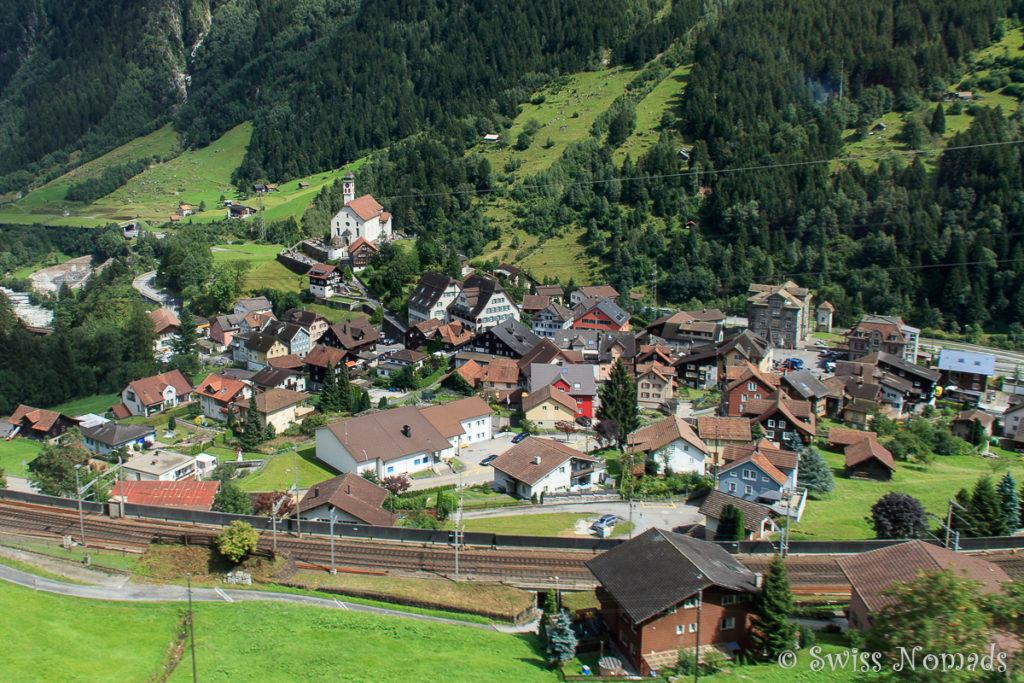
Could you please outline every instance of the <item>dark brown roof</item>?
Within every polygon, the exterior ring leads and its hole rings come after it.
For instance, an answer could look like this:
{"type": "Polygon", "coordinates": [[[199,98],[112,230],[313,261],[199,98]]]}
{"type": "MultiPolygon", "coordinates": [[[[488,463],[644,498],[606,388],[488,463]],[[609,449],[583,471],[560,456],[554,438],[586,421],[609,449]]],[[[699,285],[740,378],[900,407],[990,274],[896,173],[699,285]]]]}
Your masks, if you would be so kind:
{"type": "Polygon", "coordinates": [[[350,349],[372,342],[376,342],[378,334],[367,317],[363,316],[350,320],[336,323],[329,328],[333,333],[343,348],[350,349]]]}
{"type": "Polygon", "coordinates": [[[569,459],[574,458],[584,461],[598,463],[600,459],[587,455],[564,444],[549,440],[530,436],[491,462],[494,468],[528,485],[535,484],[569,459]]]}
{"type": "Polygon", "coordinates": [[[777,516],[769,507],[717,490],[712,490],[701,505],[698,511],[701,514],[713,519],[720,520],[722,516],[722,509],[727,504],[731,504],[743,512],[744,525],[745,531],[759,533],[764,519],[773,519],[777,516]]]}
{"type": "Polygon", "coordinates": [[[327,428],[357,462],[366,462],[379,458],[385,462],[423,452],[433,453],[445,450],[451,447],[447,438],[414,406],[404,406],[376,413],[364,415],[330,424],[327,428]],[[405,426],[409,427],[408,436],[402,431],[405,426]]]}
{"type": "Polygon", "coordinates": [[[750,593],[757,592],[755,575],[727,552],[716,544],[655,528],[651,528],[636,538],[613,548],[586,562],[590,570],[634,623],[642,622],[696,594],[699,590],[714,586],[750,593]]]}
{"type": "Polygon", "coordinates": [[[797,467],[800,457],[798,453],[779,449],[767,439],[761,439],[755,444],[731,444],[724,447],[722,451],[722,457],[725,464],[729,465],[736,461],[743,460],[758,452],[762,455],[775,467],[784,473],[792,471],[797,467]]]}
{"type": "Polygon", "coordinates": [[[407,349],[400,349],[390,354],[390,360],[401,361],[407,363],[415,363],[424,360],[428,355],[418,351],[407,349]]]}
{"type": "Polygon", "coordinates": [[[706,441],[713,439],[735,441],[750,441],[752,437],[751,432],[750,419],[742,417],[727,417],[706,416],[698,418],[697,431],[700,438],[706,441]]]}
{"type": "Polygon", "coordinates": [[[963,411],[957,414],[953,421],[963,421],[972,422],[977,419],[986,428],[990,428],[995,421],[995,417],[983,411],[975,409],[970,409],[972,410],[963,411]]]}
{"type": "Polygon", "coordinates": [[[989,593],[1000,589],[999,583],[1011,580],[1002,568],[981,558],[959,553],[918,540],[913,540],[876,550],[839,558],[837,562],[851,584],[852,591],[859,595],[870,612],[876,612],[893,603],[894,599],[879,594],[894,583],[911,581],[917,578],[919,571],[932,572],[949,569],[982,583],[982,593],[989,593]]]}
{"type": "Polygon", "coordinates": [[[329,362],[335,368],[344,363],[347,352],[342,349],[317,344],[313,346],[312,350],[307,354],[304,361],[306,365],[325,368],[329,362]]]}
{"type": "Polygon", "coordinates": [[[547,307],[551,300],[552,299],[548,296],[526,294],[523,298],[523,302],[521,308],[524,312],[536,311],[540,311],[547,307]]]}
{"type": "MultiPolygon", "coordinates": [[[[18,425],[24,419],[31,428],[38,431],[48,432],[62,416],[62,413],[32,407],[23,404],[18,406],[15,412],[8,420],[11,424],[18,425]]],[[[63,417],[73,423],[77,423],[77,420],[65,415],[63,417]]]]}
{"type": "Polygon", "coordinates": [[[268,359],[268,364],[272,367],[280,369],[303,369],[305,361],[295,354],[286,354],[286,355],[275,357],[268,359]]]}
{"type": "Polygon", "coordinates": [[[272,388],[262,393],[256,394],[254,398],[242,400],[235,402],[239,407],[247,409],[251,400],[255,400],[256,408],[259,413],[270,414],[302,402],[310,398],[309,394],[281,388],[272,388]]]}
{"type": "Polygon", "coordinates": [[[846,467],[854,467],[872,459],[876,459],[891,470],[895,471],[895,463],[892,454],[878,442],[873,433],[865,432],[871,436],[856,443],[846,446],[844,453],[846,467]]]}
{"type": "Polygon", "coordinates": [[[389,526],[394,524],[394,515],[381,507],[388,495],[388,491],[355,473],[346,473],[316,484],[310,488],[299,504],[299,512],[302,513],[325,504],[332,506],[368,524],[382,526],[389,526]]]}
{"type": "Polygon", "coordinates": [[[855,430],[838,427],[829,427],[828,440],[830,443],[844,446],[853,444],[877,435],[873,432],[855,430]]]}
{"type": "Polygon", "coordinates": [[[466,433],[460,422],[467,420],[484,416],[489,420],[493,412],[489,405],[481,398],[473,396],[446,403],[429,406],[421,409],[421,413],[440,433],[449,439],[466,433]]]}
{"type": "Polygon", "coordinates": [[[165,308],[160,308],[150,312],[149,316],[153,323],[156,334],[159,335],[169,330],[175,330],[179,328],[180,324],[179,320],[173,311],[165,308]]]}

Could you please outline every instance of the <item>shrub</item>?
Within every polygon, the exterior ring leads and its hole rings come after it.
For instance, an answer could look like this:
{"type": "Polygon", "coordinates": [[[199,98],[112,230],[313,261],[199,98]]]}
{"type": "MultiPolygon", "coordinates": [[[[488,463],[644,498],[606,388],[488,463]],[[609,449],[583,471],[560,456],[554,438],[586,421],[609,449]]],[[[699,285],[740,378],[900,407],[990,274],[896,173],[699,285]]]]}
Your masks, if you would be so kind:
{"type": "Polygon", "coordinates": [[[217,536],[215,543],[218,550],[223,556],[236,563],[242,559],[257,547],[259,536],[257,531],[253,529],[251,525],[245,522],[235,520],[217,536]]]}

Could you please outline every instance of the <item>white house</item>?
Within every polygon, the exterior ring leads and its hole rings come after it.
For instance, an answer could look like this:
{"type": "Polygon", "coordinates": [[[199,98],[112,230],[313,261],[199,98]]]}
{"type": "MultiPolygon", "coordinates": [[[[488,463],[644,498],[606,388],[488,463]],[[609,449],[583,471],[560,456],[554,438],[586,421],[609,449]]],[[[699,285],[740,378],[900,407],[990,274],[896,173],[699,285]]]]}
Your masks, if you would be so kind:
{"type": "Polygon", "coordinates": [[[340,238],[347,247],[361,236],[371,242],[389,239],[393,235],[392,216],[369,194],[355,198],[355,177],[350,173],[343,177],[343,194],[344,206],[331,220],[331,236],[340,238]]]}
{"type": "Polygon", "coordinates": [[[660,467],[664,468],[667,460],[668,467],[675,472],[695,472],[703,475],[705,471],[705,462],[710,454],[709,450],[690,425],[678,417],[672,416],[637,430],[628,436],[627,444],[631,452],[642,453],[656,461],[660,467]]]}
{"type": "Polygon", "coordinates": [[[492,461],[495,485],[512,495],[527,499],[547,493],[594,487],[603,482],[605,477],[604,461],[577,451],[569,446],[552,440],[533,437],[529,437],[492,461]]]}
{"type": "Polygon", "coordinates": [[[142,451],[147,441],[151,443],[155,440],[156,430],[152,427],[145,425],[135,425],[121,424],[110,420],[102,423],[89,426],[81,426],[81,431],[83,436],[86,449],[93,453],[104,455],[108,454],[120,448],[142,451]]]}
{"type": "Polygon", "coordinates": [[[544,338],[554,338],[557,332],[571,329],[574,318],[573,311],[557,302],[551,302],[542,310],[535,315],[532,320],[532,331],[538,336],[544,338]]]}
{"type": "Polygon", "coordinates": [[[125,479],[129,481],[179,481],[191,479],[196,480],[200,478],[200,470],[195,457],[176,452],[161,450],[157,450],[136,456],[124,463],[122,469],[125,479]]]}
{"type": "Polygon", "coordinates": [[[299,505],[299,514],[302,519],[325,521],[333,521],[337,523],[378,525],[389,526],[394,524],[394,514],[385,510],[382,506],[388,495],[388,491],[364,478],[352,473],[345,473],[314,485],[309,488],[299,505]]]}
{"type": "Polygon", "coordinates": [[[372,470],[380,477],[417,472],[430,469],[433,464],[452,454],[454,450],[446,437],[412,405],[332,423],[316,432],[316,457],[342,473],[351,472],[359,474],[372,470]]]}
{"type": "Polygon", "coordinates": [[[479,332],[499,324],[509,319],[519,319],[519,310],[517,306],[498,281],[475,273],[464,280],[462,290],[448,308],[448,322],[459,321],[471,331],[479,332]]]}
{"type": "Polygon", "coordinates": [[[115,417],[125,417],[132,415],[148,416],[190,401],[194,388],[179,370],[167,372],[133,381],[121,393],[123,411],[115,410],[115,417]]]}
{"type": "Polygon", "coordinates": [[[435,405],[420,409],[420,413],[443,435],[447,438],[451,446],[457,453],[463,446],[488,440],[493,438],[491,417],[493,412],[489,405],[479,397],[474,396],[447,403],[435,405]]]}
{"type": "Polygon", "coordinates": [[[462,291],[462,286],[460,282],[444,274],[432,271],[423,274],[408,299],[408,317],[410,325],[432,319],[438,320],[442,323],[449,322],[448,315],[448,309],[462,291]]]}

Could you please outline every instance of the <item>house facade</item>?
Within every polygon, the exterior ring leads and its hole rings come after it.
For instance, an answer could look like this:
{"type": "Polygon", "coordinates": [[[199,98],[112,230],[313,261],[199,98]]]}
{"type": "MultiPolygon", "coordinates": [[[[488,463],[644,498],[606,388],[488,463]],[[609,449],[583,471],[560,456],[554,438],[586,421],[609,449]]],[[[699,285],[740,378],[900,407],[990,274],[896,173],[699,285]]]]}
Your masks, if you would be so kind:
{"type": "Polygon", "coordinates": [[[237,401],[245,399],[252,395],[252,390],[249,385],[241,381],[229,378],[216,374],[210,374],[196,387],[196,395],[198,396],[203,413],[206,417],[217,421],[224,422],[228,421],[228,412],[232,410],[237,417],[238,409],[234,405],[237,401]]]}
{"type": "Polygon", "coordinates": [[[363,268],[370,264],[373,258],[378,252],[378,248],[371,242],[364,237],[358,237],[348,248],[348,252],[351,265],[355,269],[363,268]]]}
{"type": "Polygon", "coordinates": [[[123,463],[122,468],[123,476],[130,481],[172,481],[199,480],[201,471],[195,457],[171,451],[161,450],[156,450],[138,455],[123,463]]]}
{"type": "Polygon", "coordinates": [[[535,335],[544,338],[554,338],[557,332],[572,328],[574,317],[573,312],[569,309],[557,302],[550,302],[532,317],[532,329],[535,335]]]}
{"type": "Polygon", "coordinates": [[[121,448],[137,451],[143,450],[147,442],[152,443],[156,436],[156,430],[146,425],[129,425],[108,421],[101,424],[89,427],[82,427],[83,444],[88,451],[101,455],[106,455],[121,448]]]}
{"type": "Polygon", "coordinates": [[[519,498],[530,499],[543,494],[596,486],[603,481],[605,473],[604,461],[582,453],[565,444],[532,436],[517,444],[493,461],[495,487],[519,498]]]}
{"type": "Polygon", "coordinates": [[[415,323],[435,319],[444,322],[448,321],[447,310],[462,290],[462,286],[459,281],[441,273],[433,272],[428,272],[423,274],[408,299],[408,320],[411,325],[415,323]]]}
{"type": "Polygon", "coordinates": [[[520,315],[518,307],[498,281],[478,274],[472,274],[462,284],[462,289],[448,308],[448,322],[458,320],[471,331],[477,332],[500,324],[510,319],[518,320],[520,315]]]}
{"type": "Polygon", "coordinates": [[[576,415],[576,401],[565,392],[548,385],[532,393],[525,395],[522,400],[522,405],[526,418],[540,429],[554,429],[556,424],[561,421],[574,422],[576,415]]]}
{"type": "Polygon", "coordinates": [[[313,411],[312,407],[305,404],[311,396],[303,392],[274,388],[254,395],[247,399],[239,400],[236,404],[239,409],[239,418],[243,423],[247,418],[250,405],[254,405],[260,421],[260,426],[265,429],[268,425],[273,427],[276,433],[280,434],[293,424],[299,422],[304,416],[313,411]]]}
{"type": "Polygon", "coordinates": [[[572,323],[572,329],[592,329],[619,332],[630,331],[630,315],[616,304],[612,299],[605,298],[585,299],[575,306],[573,310],[574,319],[572,323]]]}
{"type": "Polygon", "coordinates": [[[703,475],[709,452],[706,445],[686,422],[675,416],[671,416],[650,425],[641,428],[629,435],[627,439],[627,448],[629,452],[642,453],[645,458],[654,460],[662,472],[666,471],[666,467],[674,472],[693,472],[703,475]]]}
{"type": "Polygon", "coordinates": [[[800,287],[791,280],[779,285],[751,284],[748,291],[748,326],[750,330],[776,347],[794,349],[807,338],[812,316],[810,308],[811,294],[808,289],[800,287]]]}
{"type": "Polygon", "coordinates": [[[943,348],[940,352],[938,363],[938,369],[942,374],[941,382],[945,385],[952,385],[971,396],[976,401],[987,388],[989,378],[995,375],[995,356],[991,354],[956,350],[943,348]]]}
{"type": "Polygon", "coordinates": [[[846,336],[849,347],[849,360],[854,360],[879,352],[899,357],[910,363],[916,363],[917,358],[920,329],[907,326],[899,316],[884,316],[871,314],[865,316],[852,327],[846,336]]]}
{"type": "Polygon", "coordinates": [[[595,366],[589,365],[552,365],[535,363],[530,365],[530,377],[529,388],[531,393],[549,385],[568,394],[577,404],[576,417],[584,417],[592,419],[595,415],[597,392],[595,377],[595,366]]]}
{"type": "Polygon", "coordinates": [[[122,403],[131,415],[150,416],[191,400],[193,391],[191,383],[177,369],[167,372],[133,381],[121,393],[122,403]]]}
{"type": "Polygon", "coordinates": [[[657,361],[637,366],[637,375],[636,379],[638,404],[641,408],[656,410],[664,406],[675,397],[675,369],[671,366],[661,365],[657,361]]]}
{"type": "Polygon", "coordinates": [[[447,403],[430,406],[420,409],[421,415],[429,421],[441,434],[447,438],[452,449],[456,454],[465,446],[493,439],[492,417],[493,411],[487,403],[478,397],[469,397],[447,403]]]}
{"type": "Polygon", "coordinates": [[[310,278],[309,291],[313,296],[321,298],[329,299],[340,292],[341,274],[336,266],[328,264],[319,263],[310,267],[306,274],[310,278]]]}

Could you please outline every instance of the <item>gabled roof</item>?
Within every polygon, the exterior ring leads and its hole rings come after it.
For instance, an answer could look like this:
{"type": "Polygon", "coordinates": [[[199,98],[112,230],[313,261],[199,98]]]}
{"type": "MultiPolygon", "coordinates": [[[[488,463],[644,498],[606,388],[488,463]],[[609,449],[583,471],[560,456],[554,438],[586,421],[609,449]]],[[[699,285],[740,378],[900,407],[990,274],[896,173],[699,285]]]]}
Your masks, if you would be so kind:
{"type": "Polygon", "coordinates": [[[235,306],[243,308],[247,312],[264,311],[268,311],[272,310],[272,306],[269,300],[263,296],[262,297],[242,298],[235,302],[235,306]]]}
{"type": "Polygon", "coordinates": [[[456,371],[465,381],[475,388],[484,375],[484,369],[475,360],[470,360],[460,366],[456,371]]]}
{"type": "Polygon", "coordinates": [[[538,296],[546,296],[554,298],[560,298],[564,296],[564,289],[559,285],[554,284],[550,285],[537,285],[535,289],[538,296]]]}
{"type": "Polygon", "coordinates": [[[829,396],[829,391],[827,387],[807,369],[803,369],[784,374],[782,380],[796,391],[803,399],[808,400],[812,398],[819,399],[829,396]]]}
{"type": "Polygon", "coordinates": [[[773,519],[777,516],[770,507],[732,495],[720,490],[712,490],[701,505],[698,512],[706,517],[717,520],[722,519],[722,510],[726,504],[730,504],[743,512],[744,527],[746,531],[757,533],[761,531],[761,526],[764,519],[773,519]]]}
{"type": "Polygon", "coordinates": [[[649,374],[653,374],[663,381],[668,382],[672,381],[676,373],[674,367],[663,365],[656,361],[650,361],[652,362],[639,364],[636,369],[636,375],[638,379],[643,376],[649,374]]]}
{"type": "MultiPolygon", "coordinates": [[[[551,319],[554,321],[562,323],[573,320],[574,315],[572,310],[555,301],[550,301],[545,307],[543,307],[538,316],[551,319]]],[[[525,309],[525,300],[524,307],[525,309]]]]}
{"type": "Polygon", "coordinates": [[[304,360],[295,354],[288,354],[268,359],[268,365],[275,368],[282,369],[300,369],[304,367],[304,360]]]}
{"type": "Polygon", "coordinates": [[[986,428],[991,428],[996,418],[992,415],[980,410],[974,409],[962,411],[956,415],[953,421],[963,421],[972,422],[975,420],[979,421],[986,428]]]}
{"type": "Polygon", "coordinates": [[[767,342],[757,336],[749,330],[743,330],[742,332],[732,337],[721,342],[717,349],[717,353],[721,356],[733,351],[740,353],[748,360],[761,361],[767,354],[767,342]]]}
{"type": "Polygon", "coordinates": [[[443,344],[453,347],[459,347],[469,342],[474,334],[459,321],[453,321],[438,328],[437,334],[443,344]]]}
{"type": "Polygon", "coordinates": [[[529,387],[531,392],[550,384],[554,384],[560,380],[568,384],[568,393],[572,396],[591,396],[596,395],[597,391],[595,379],[595,366],[583,364],[556,365],[542,364],[535,363],[530,365],[530,378],[529,387]]]}
{"type": "Polygon", "coordinates": [[[518,384],[520,371],[517,362],[511,359],[498,357],[488,363],[483,369],[483,373],[482,380],[486,383],[518,384]]]}
{"type": "Polygon", "coordinates": [[[110,421],[91,427],[81,427],[82,436],[113,448],[117,448],[125,444],[137,441],[156,434],[156,430],[150,426],[123,424],[110,421]]]}
{"type": "Polygon", "coordinates": [[[531,436],[511,448],[492,462],[493,467],[519,481],[531,486],[537,483],[555,469],[573,457],[584,462],[601,463],[600,459],[587,455],[568,446],[549,439],[539,438],[531,436]]]}
{"type": "Polygon", "coordinates": [[[872,437],[878,438],[875,432],[855,430],[838,427],[829,427],[828,440],[830,443],[844,446],[853,444],[872,437]]]}
{"type": "Polygon", "coordinates": [[[563,406],[571,411],[575,414],[576,408],[576,401],[565,392],[555,388],[551,385],[547,385],[531,393],[524,396],[522,400],[523,410],[528,411],[541,404],[546,401],[551,400],[563,406]]]}
{"type": "Polygon", "coordinates": [[[629,314],[620,307],[611,298],[588,298],[573,308],[573,315],[575,320],[579,320],[594,310],[598,310],[613,322],[620,326],[628,322],[630,318],[629,314]]]}
{"type": "Polygon", "coordinates": [[[332,274],[337,272],[337,267],[330,264],[320,263],[316,263],[306,272],[306,276],[324,278],[332,274]]]}
{"type": "Polygon", "coordinates": [[[357,462],[367,462],[378,458],[386,462],[423,452],[434,453],[451,448],[448,439],[442,434],[413,406],[404,406],[332,423],[326,427],[357,462]],[[408,436],[402,431],[407,425],[408,436]]]}
{"type": "Polygon", "coordinates": [[[283,342],[276,337],[269,334],[265,334],[261,332],[257,332],[250,336],[245,345],[248,350],[260,353],[265,353],[271,350],[275,344],[280,344],[284,345],[283,342]]]}
{"type": "MultiPolygon", "coordinates": [[[[497,280],[475,273],[465,279],[462,285],[462,296],[465,300],[465,307],[459,306],[465,316],[471,319],[475,319],[481,315],[486,307],[490,304],[492,298],[500,293],[505,294],[505,290],[497,280]]],[[[509,319],[518,322],[514,317],[509,319]]],[[[507,297],[511,303],[511,297],[507,297]]],[[[460,302],[457,297],[456,303],[460,302]]]]}
{"type": "Polygon", "coordinates": [[[427,358],[427,354],[418,351],[407,349],[400,349],[390,354],[390,359],[407,363],[417,363],[427,358]]]}
{"type": "Polygon", "coordinates": [[[728,384],[725,391],[730,391],[742,385],[751,381],[755,381],[767,388],[773,390],[778,388],[782,380],[780,375],[773,373],[763,373],[753,364],[748,361],[740,365],[728,367],[727,376],[728,384]]]}
{"type": "Polygon", "coordinates": [[[632,452],[654,452],[668,445],[677,440],[683,440],[705,454],[709,452],[707,447],[690,425],[677,416],[670,416],[659,421],[636,430],[628,436],[627,444],[632,452]]]}
{"type": "Polygon", "coordinates": [[[785,474],[797,468],[800,457],[799,453],[779,449],[769,440],[763,438],[754,444],[728,444],[722,450],[722,459],[727,464],[747,459],[757,452],[764,456],[772,465],[785,474]]]}
{"type": "Polygon", "coordinates": [[[551,302],[551,297],[542,295],[524,294],[523,301],[521,308],[524,312],[535,312],[544,310],[551,302]]]}
{"type": "Polygon", "coordinates": [[[938,363],[939,370],[971,373],[991,376],[995,374],[995,356],[991,354],[956,350],[944,348],[940,352],[938,363]]]}
{"type": "Polygon", "coordinates": [[[800,431],[813,436],[815,432],[813,424],[814,416],[809,404],[805,401],[796,400],[788,398],[779,390],[766,399],[754,399],[745,404],[744,415],[752,415],[753,419],[759,422],[775,414],[781,414],[786,418],[800,431]]]}
{"type": "Polygon", "coordinates": [[[553,361],[560,358],[573,362],[570,353],[562,350],[552,340],[544,338],[538,342],[517,361],[520,370],[525,374],[529,369],[532,364],[549,364],[553,361]]]}
{"type": "MultiPolygon", "coordinates": [[[[350,255],[354,254],[362,248],[367,247],[375,252],[379,249],[371,242],[361,235],[349,245],[348,250],[350,255]]],[[[382,217],[382,220],[387,220],[382,217]]]]}
{"type": "Polygon", "coordinates": [[[345,206],[349,208],[362,220],[366,221],[383,214],[383,206],[376,201],[370,194],[365,194],[349,202],[345,206]]]}
{"type": "Polygon", "coordinates": [[[271,388],[264,392],[256,394],[252,399],[245,399],[235,402],[240,408],[248,409],[251,401],[255,401],[256,410],[260,413],[266,415],[279,411],[302,402],[311,398],[310,394],[279,388],[271,388]]]}
{"type": "Polygon", "coordinates": [[[193,392],[193,387],[180,371],[172,370],[167,372],[144,378],[139,379],[129,383],[129,387],[136,395],[138,402],[147,406],[163,402],[163,392],[169,386],[173,386],[178,396],[186,396],[193,392]]]}
{"type": "Polygon", "coordinates": [[[263,333],[274,337],[283,342],[290,343],[297,337],[304,335],[308,336],[308,331],[303,327],[297,324],[281,321],[274,320],[267,323],[263,329],[263,333]]]}
{"type": "Polygon", "coordinates": [[[416,287],[409,296],[409,303],[422,308],[430,308],[438,302],[446,289],[452,285],[459,285],[458,281],[444,274],[432,271],[428,271],[421,276],[416,287]]]}
{"type": "Polygon", "coordinates": [[[719,545],[655,528],[651,528],[639,536],[605,552],[586,562],[589,569],[634,623],[643,622],[711,586],[719,586],[726,589],[752,593],[758,591],[755,575],[719,545]]]}
{"type": "Polygon", "coordinates": [[[540,341],[539,337],[528,327],[515,318],[510,318],[490,328],[484,334],[490,334],[504,343],[516,355],[523,356],[540,341]]]}
{"type": "Polygon", "coordinates": [[[430,406],[420,409],[421,414],[445,437],[450,438],[465,434],[461,421],[484,417],[489,419],[493,412],[489,405],[479,397],[473,396],[450,402],[430,406]]]}
{"type": "Polygon", "coordinates": [[[112,485],[110,492],[111,496],[123,496],[126,503],[141,505],[182,508],[200,510],[210,510],[221,482],[215,481],[201,481],[185,480],[183,481],[120,481],[112,485]]]}
{"type": "Polygon", "coordinates": [[[252,378],[252,383],[258,387],[275,387],[292,379],[302,374],[300,370],[277,368],[267,365],[252,378]]]}
{"type": "Polygon", "coordinates": [[[758,305],[767,303],[768,299],[775,295],[784,298],[786,307],[797,307],[801,306],[810,299],[810,293],[808,289],[800,287],[792,281],[788,281],[780,285],[750,284],[748,292],[748,302],[758,305]]]}
{"type": "Polygon", "coordinates": [[[872,363],[885,364],[915,375],[930,382],[937,382],[941,376],[939,371],[923,367],[910,362],[899,356],[883,352],[877,352],[858,359],[862,363],[872,363]]]}
{"type": "Polygon", "coordinates": [[[344,349],[351,349],[371,342],[375,343],[378,337],[378,333],[365,315],[349,320],[335,323],[328,328],[344,349]]]}
{"type": "Polygon", "coordinates": [[[854,467],[875,458],[893,472],[896,468],[892,454],[878,442],[873,432],[864,432],[869,436],[857,442],[846,446],[844,451],[846,467],[854,467]]]}
{"type": "Polygon", "coordinates": [[[196,389],[196,393],[213,399],[219,401],[229,402],[242,395],[246,385],[242,382],[238,380],[229,378],[216,374],[211,374],[204,379],[196,389]]]}
{"type": "Polygon", "coordinates": [[[597,335],[599,350],[599,361],[603,363],[613,362],[614,358],[613,349],[617,347],[620,349],[620,357],[627,361],[636,357],[637,352],[636,335],[632,332],[598,330],[597,335]]]}
{"type": "Polygon", "coordinates": [[[707,441],[712,439],[734,441],[751,441],[751,432],[750,419],[742,417],[730,417],[704,416],[697,419],[697,432],[701,439],[707,441]]]}
{"type": "Polygon", "coordinates": [[[167,331],[179,328],[181,323],[178,318],[172,310],[165,308],[160,308],[149,312],[149,316],[153,323],[156,334],[160,335],[167,331]]]}
{"type": "Polygon", "coordinates": [[[319,321],[326,322],[326,318],[320,314],[313,311],[297,309],[289,309],[280,320],[298,325],[308,330],[314,324],[319,321]]]}
{"type": "Polygon", "coordinates": [[[840,557],[837,562],[849,581],[853,592],[859,596],[870,612],[876,612],[895,602],[894,598],[880,594],[897,582],[906,582],[916,579],[920,571],[931,573],[951,568],[955,573],[982,582],[981,593],[990,593],[1000,590],[1000,583],[1011,579],[1002,568],[979,557],[959,553],[918,540],[914,540],[871,551],[840,557]]]}
{"type": "Polygon", "coordinates": [[[592,285],[582,286],[578,288],[579,293],[586,299],[601,298],[608,298],[613,299],[619,297],[619,292],[609,285],[592,285]]]}
{"type": "Polygon", "coordinates": [[[732,462],[724,466],[719,473],[721,475],[738,467],[751,465],[755,466],[780,485],[784,485],[789,477],[772,464],[762,452],[756,450],[750,455],[746,457],[732,462]]]}
{"type": "Polygon", "coordinates": [[[308,489],[297,509],[302,513],[325,504],[342,511],[369,525],[388,526],[394,524],[394,515],[381,507],[388,496],[388,491],[355,473],[345,473],[314,485],[308,489]]]}
{"type": "Polygon", "coordinates": [[[20,404],[14,413],[8,420],[11,424],[19,425],[24,419],[33,430],[48,432],[59,419],[63,417],[73,423],[77,423],[76,419],[60,413],[48,410],[36,408],[22,404],[20,404]]]}

